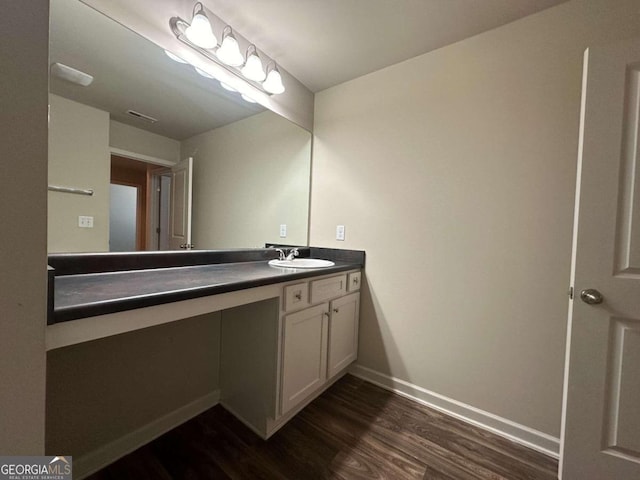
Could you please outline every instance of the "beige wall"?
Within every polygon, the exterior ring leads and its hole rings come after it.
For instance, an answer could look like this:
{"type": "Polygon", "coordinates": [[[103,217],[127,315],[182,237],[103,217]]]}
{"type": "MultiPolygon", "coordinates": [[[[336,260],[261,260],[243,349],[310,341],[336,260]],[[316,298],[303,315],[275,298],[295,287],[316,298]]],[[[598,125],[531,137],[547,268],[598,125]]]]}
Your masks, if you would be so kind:
{"type": "Polygon", "coordinates": [[[311,245],[365,249],[367,284],[362,309],[359,364],[549,434],[559,436],[572,222],[583,50],[589,45],[640,34],[638,0],[577,0],[316,94],[311,222],[311,245]],[[336,223],[346,225],[346,242],[334,241],[336,223]]]}
{"type": "Polygon", "coordinates": [[[139,155],[145,156],[176,163],[180,161],[180,142],[176,140],[112,120],[110,121],[109,140],[109,145],[120,150],[136,154],[137,159],[145,160],[145,157],[140,158],[139,155]]]}
{"type": "Polygon", "coordinates": [[[180,159],[180,142],[111,120],[107,112],[50,93],[49,156],[49,184],[94,190],[93,196],[86,196],[55,192],[48,192],[48,252],[100,252],[109,250],[109,218],[110,150],[115,148],[117,153],[128,152],[143,160],[160,159],[173,164],[180,159]],[[78,228],[79,215],[94,217],[94,228],[78,228]]]}
{"type": "Polygon", "coordinates": [[[182,157],[194,156],[193,225],[193,242],[198,249],[245,247],[261,247],[266,242],[275,242],[307,245],[308,202],[311,137],[308,132],[272,112],[267,111],[248,118],[185,140],[182,144],[182,157]],[[287,224],[287,237],[282,240],[279,236],[279,224],[287,224]]]}
{"type": "Polygon", "coordinates": [[[48,248],[50,252],[76,252],[109,251],[109,193],[110,171],[109,134],[109,116],[107,112],[50,94],[49,157],[49,184],[93,190],[94,194],[90,196],[56,192],[48,192],[48,248]],[[77,219],[80,215],[94,217],[94,228],[79,228],[77,219]]]}
{"type": "Polygon", "coordinates": [[[0,77],[0,156],[2,163],[0,178],[0,223],[4,226],[0,241],[0,433],[0,452],[4,455],[40,455],[44,453],[45,353],[46,296],[47,124],[48,44],[48,2],[34,2],[26,8],[23,1],[13,0],[3,2],[0,18],[0,63],[2,70],[0,77]]]}
{"type": "Polygon", "coordinates": [[[51,454],[64,451],[76,460],[186,405],[216,391],[219,387],[219,363],[220,313],[214,313],[51,351],[47,354],[47,452],[51,454]]]}

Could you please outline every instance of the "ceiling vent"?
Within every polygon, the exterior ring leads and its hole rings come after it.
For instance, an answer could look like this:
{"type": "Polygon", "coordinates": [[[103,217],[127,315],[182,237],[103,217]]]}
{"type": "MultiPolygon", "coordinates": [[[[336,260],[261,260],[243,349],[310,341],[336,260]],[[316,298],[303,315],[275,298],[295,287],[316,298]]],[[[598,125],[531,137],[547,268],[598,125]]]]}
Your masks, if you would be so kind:
{"type": "Polygon", "coordinates": [[[127,113],[129,115],[150,123],[156,123],[158,120],[154,118],[136,111],[132,110],[128,110],[127,113]]]}

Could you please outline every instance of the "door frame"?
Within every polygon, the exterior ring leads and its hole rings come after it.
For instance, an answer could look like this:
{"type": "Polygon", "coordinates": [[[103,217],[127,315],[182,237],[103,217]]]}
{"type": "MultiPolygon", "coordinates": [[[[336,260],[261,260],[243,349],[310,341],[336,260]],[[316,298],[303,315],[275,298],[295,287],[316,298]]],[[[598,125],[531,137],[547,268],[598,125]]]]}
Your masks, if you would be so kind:
{"type": "MultiPolygon", "coordinates": [[[[159,212],[159,198],[154,193],[153,176],[158,172],[176,165],[179,161],[174,162],[156,157],[115,147],[110,146],[109,151],[110,159],[113,155],[157,166],[158,170],[153,170],[151,174],[147,173],[146,192],[145,205],[146,205],[144,213],[145,220],[142,226],[138,223],[138,227],[143,229],[138,231],[144,233],[142,242],[139,241],[140,235],[136,235],[136,242],[138,250],[157,250],[157,240],[154,246],[154,239],[158,240],[154,235],[154,228],[157,228],[158,221],[154,216],[154,212],[159,212]]],[[[114,182],[135,187],[136,185],[120,182],[114,182]]]]}
{"type": "MultiPolygon", "coordinates": [[[[171,178],[171,171],[170,167],[158,167],[148,172],[148,181],[150,196],[148,204],[148,210],[149,214],[147,222],[147,250],[160,251],[160,238],[159,231],[162,232],[162,228],[160,219],[161,215],[161,198],[160,194],[161,184],[160,178],[167,177],[171,178]]],[[[166,230],[163,234],[167,236],[167,244],[168,242],[169,228],[167,225],[166,230]]],[[[172,193],[169,190],[169,195],[172,193]]]]}

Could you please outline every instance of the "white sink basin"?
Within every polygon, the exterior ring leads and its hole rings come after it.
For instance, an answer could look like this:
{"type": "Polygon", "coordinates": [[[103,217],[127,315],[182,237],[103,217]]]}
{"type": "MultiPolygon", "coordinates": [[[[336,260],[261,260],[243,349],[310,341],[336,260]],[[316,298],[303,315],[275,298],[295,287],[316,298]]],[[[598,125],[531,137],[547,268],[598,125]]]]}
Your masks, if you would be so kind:
{"type": "Polygon", "coordinates": [[[301,258],[297,258],[292,260],[280,260],[276,259],[268,261],[268,264],[275,267],[288,268],[320,268],[329,267],[335,265],[335,263],[331,261],[321,259],[301,258]]]}

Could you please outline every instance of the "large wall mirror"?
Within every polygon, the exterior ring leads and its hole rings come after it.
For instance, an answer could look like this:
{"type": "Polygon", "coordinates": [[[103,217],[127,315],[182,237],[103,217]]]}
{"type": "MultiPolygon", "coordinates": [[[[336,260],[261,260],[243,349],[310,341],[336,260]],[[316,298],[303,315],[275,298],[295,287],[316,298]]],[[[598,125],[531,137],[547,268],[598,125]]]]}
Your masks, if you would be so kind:
{"type": "Polygon", "coordinates": [[[183,194],[175,177],[192,157],[192,243],[196,249],[257,248],[268,242],[307,245],[310,173],[311,134],[297,125],[223,87],[217,80],[198,74],[192,66],[170,59],[163,49],[78,0],[51,0],[50,64],[62,64],[93,76],[91,84],[85,87],[52,73],[50,81],[48,252],[90,252],[176,249],[167,238],[174,201],[183,194]]]}

